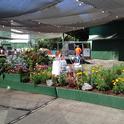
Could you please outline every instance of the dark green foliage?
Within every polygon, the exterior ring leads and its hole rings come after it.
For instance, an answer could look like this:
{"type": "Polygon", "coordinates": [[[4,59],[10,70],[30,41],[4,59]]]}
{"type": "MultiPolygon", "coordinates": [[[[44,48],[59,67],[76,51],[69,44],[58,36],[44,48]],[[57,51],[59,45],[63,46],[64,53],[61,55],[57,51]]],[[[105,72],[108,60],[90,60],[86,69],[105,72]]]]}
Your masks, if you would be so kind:
{"type": "Polygon", "coordinates": [[[19,72],[20,76],[20,82],[24,82],[25,83],[30,81],[30,73],[28,72],[24,72],[21,68],[19,72]]]}
{"type": "Polygon", "coordinates": [[[62,86],[66,86],[67,84],[66,78],[66,74],[61,74],[58,78],[58,83],[62,86]]]}
{"type": "MultiPolygon", "coordinates": [[[[57,49],[57,45],[58,43],[62,43],[62,41],[61,36],[60,38],[46,39],[39,39],[41,38],[37,39],[36,40],[37,46],[40,50],[40,48],[45,48],[53,50],[53,49],[57,49]]],[[[62,47],[63,46],[59,47],[62,48],[62,47]]]]}
{"type": "Polygon", "coordinates": [[[35,64],[46,65],[47,65],[51,63],[51,61],[49,57],[45,51],[38,51],[37,49],[37,53],[35,50],[29,50],[31,51],[26,51],[22,56],[25,62],[28,66],[31,72],[32,71],[33,71],[35,66],[37,65],[35,64]]]}
{"type": "Polygon", "coordinates": [[[5,71],[6,63],[6,59],[3,55],[3,57],[0,57],[0,77],[1,75],[4,81],[5,75],[5,71]]]}

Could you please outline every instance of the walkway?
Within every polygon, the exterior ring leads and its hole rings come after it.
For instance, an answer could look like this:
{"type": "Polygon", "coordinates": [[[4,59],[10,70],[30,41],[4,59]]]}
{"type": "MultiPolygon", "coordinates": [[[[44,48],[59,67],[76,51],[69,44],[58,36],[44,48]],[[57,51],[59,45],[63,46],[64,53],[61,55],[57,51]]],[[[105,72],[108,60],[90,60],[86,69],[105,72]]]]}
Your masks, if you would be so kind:
{"type": "Polygon", "coordinates": [[[101,106],[87,103],[70,100],[58,99],[56,99],[50,96],[48,96],[36,94],[27,93],[18,91],[9,91],[2,89],[0,89],[0,124],[10,124],[14,123],[19,124],[123,124],[124,122],[124,110],[122,110],[101,106]]]}

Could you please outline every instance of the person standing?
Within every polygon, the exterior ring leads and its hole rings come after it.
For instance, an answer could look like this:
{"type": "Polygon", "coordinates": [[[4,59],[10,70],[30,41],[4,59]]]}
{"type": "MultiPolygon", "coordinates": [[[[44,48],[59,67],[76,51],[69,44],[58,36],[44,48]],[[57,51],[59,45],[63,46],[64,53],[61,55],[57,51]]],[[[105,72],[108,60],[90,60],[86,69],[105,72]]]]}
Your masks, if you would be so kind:
{"type": "Polygon", "coordinates": [[[65,59],[64,55],[61,55],[61,61],[60,59],[61,67],[61,74],[62,74],[66,73],[66,69],[67,63],[65,59]]]}
{"type": "Polygon", "coordinates": [[[75,49],[76,59],[79,64],[80,62],[80,56],[82,51],[80,47],[79,46],[78,44],[77,47],[75,49]]]}

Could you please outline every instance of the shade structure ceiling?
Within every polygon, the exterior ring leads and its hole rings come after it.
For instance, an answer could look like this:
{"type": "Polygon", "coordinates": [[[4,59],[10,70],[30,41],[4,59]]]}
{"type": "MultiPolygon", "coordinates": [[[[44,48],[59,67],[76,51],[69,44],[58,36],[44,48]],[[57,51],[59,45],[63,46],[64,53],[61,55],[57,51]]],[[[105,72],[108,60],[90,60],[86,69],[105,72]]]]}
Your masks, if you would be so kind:
{"type": "Polygon", "coordinates": [[[0,0],[0,29],[3,30],[8,30],[11,28],[22,30],[28,33],[31,32],[52,33],[59,33],[82,29],[93,26],[104,24],[114,20],[119,20],[124,18],[124,0],[0,0]]]}

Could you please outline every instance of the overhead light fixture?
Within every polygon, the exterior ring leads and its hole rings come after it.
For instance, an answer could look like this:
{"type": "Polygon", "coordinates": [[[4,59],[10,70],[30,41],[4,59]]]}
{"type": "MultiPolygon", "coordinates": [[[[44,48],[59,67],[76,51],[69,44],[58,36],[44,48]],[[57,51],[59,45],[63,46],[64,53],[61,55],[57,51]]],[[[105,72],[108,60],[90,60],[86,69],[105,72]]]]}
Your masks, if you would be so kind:
{"type": "Polygon", "coordinates": [[[81,0],[76,0],[76,1],[80,7],[83,3],[84,5],[84,2],[79,1],[81,0]]]}
{"type": "Polygon", "coordinates": [[[101,11],[101,13],[105,13],[105,11],[101,11]]]}
{"type": "Polygon", "coordinates": [[[24,33],[22,31],[15,29],[11,29],[12,32],[19,33],[24,33]]]}
{"type": "Polygon", "coordinates": [[[15,21],[11,20],[11,24],[12,23],[15,21]]]}
{"type": "Polygon", "coordinates": [[[117,19],[120,17],[116,16],[116,20],[117,19]]]}
{"type": "Polygon", "coordinates": [[[79,3],[79,6],[83,5],[81,4],[83,3],[79,3]]]}
{"type": "Polygon", "coordinates": [[[41,22],[38,22],[38,24],[41,24],[41,22]]]}
{"type": "Polygon", "coordinates": [[[81,2],[81,4],[84,4],[84,2],[81,2]]]}
{"type": "Polygon", "coordinates": [[[57,26],[59,28],[62,26],[57,26]]]}

